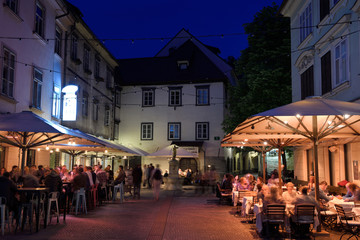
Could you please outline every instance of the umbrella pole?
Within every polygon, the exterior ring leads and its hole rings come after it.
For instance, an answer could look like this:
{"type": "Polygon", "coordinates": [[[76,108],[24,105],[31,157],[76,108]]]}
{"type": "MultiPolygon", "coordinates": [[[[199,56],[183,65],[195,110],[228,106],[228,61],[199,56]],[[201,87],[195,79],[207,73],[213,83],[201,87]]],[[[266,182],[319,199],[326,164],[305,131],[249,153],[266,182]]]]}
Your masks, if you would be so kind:
{"type": "MultiPolygon", "coordinates": [[[[24,169],[26,158],[26,147],[22,147],[22,155],[21,168],[22,176],[24,173],[24,169]]],[[[23,139],[23,146],[25,146],[27,141],[27,132],[24,132],[23,139]]]]}
{"type": "MultiPolygon", "coordinates": [[[[281,167],[282,163],[281,158],[281,153],[282,149],[280,146],[278,149],[279,153],[278,151],[278,168],[279,182],[279,186],[280,190],[282,190],[282,180],[281,167]]],[[[279,192],[281,193],[281,191],[279,192]]]]}
{"type": "Polygon", "coordinates": [[[318,164],[318,144],[317,140],[318,136],[317,123],[317,116],[313,116],[312,122],[313,126],[313,154],[315,169],[314,168],[315,182],[315,199],[318,200],[319,194],[319,183],[318,164]]]}
{"type": "Polygon", "coordinates": [[[265,160],[266,154],[263,150],[262,152],[262,157],[263,171],[263,180],[265,184],[266,182],[266,167],[265,163],[266,164],[265,160]]]}

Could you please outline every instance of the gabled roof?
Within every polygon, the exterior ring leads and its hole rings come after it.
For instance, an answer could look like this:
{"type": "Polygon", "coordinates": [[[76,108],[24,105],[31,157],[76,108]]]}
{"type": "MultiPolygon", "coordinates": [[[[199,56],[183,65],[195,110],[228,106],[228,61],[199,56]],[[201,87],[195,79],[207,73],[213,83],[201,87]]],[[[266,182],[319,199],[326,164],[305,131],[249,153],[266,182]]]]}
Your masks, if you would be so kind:
{"type": "Polygon", "coordinates": [[[188,40],[172,52],[168,56],[147,58],[123,59],[118,59],[119,65],[120,85],[148,85],[171,84],[197,83],[208,82],[214,82],[227,81],[228,79],[222,71],[196,46],[192,40],[188,40]],[[180,70],[178,66],[178,61],[189,61],[189,68],[185,70],[180,70]]]}

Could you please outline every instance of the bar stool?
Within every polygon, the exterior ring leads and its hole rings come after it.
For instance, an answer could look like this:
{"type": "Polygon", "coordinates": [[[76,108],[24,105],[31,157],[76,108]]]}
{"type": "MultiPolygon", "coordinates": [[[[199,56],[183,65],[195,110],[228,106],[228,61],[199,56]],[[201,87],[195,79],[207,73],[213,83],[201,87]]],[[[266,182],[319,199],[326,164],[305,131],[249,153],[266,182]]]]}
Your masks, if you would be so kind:
{"type": "Polygon", "coordinates": [[[123,201],[124,194],[123,183],[121,183],[114,186],[113,198],[113,202],[114,201],[116,200],[117,192],[121,193],[120,194],[120,203],[124,202],[123,201]]]}
{"type": "Polygon", "coordinates": [[[97,204],[98,198],[98,184],[95,184],[91,186],[90,191],[93,203],[93,204],[95,210],[97,204]]]}
{"type": "Polygon", "coordinates": [[[47,217],[46,222],[49,223],[51,222],[51,208],[53,203],[55,203],[56,209],[55,216],[56,214],[57,219],[57,223],[59,223],[59,216],[60,218],[59,208],[58,204],[59,192],[51,192],[49,195],[48,206],[47,213],[47,217]]]}
{"type": "Polygon", "coordinates": [[[80,189],[74,192],[73,200],[72,203],[72,207],[70,208],[74,208],[74,201],[76,201],[75,206],[75,214],[76,216],[81,207],[81,210],[87,214],[86,199],[85,190],[84,188],[80,188],[80,189]]]}
{"type": "Polygon", "coordinates": [[[10,227],[9,214],[8,209],[6,207],[6,198],[4,197],[0,197],[0,201],[1,217],[1,226],[2,236],[4,236],[5,224],[7,224],[10,232],[10,227]],[[7,216],[7,220],[6,218],[7,216]]]}
{"type": "Polygon", "coordinates": [[[19,211],[16,224],[15,233],[17,232],[17,228],[20,226],[21,226],[21,230],[23,230],[26,223],[27,217],[30,228],[30,232],[32,232],[32,226],[33,210],[33,206],[32,202],[24,202],[19,205],[19,211]]]}
{"type": "Polygon", "coordinates": [[[103,182],[101,186],[100,190],[105,192],[105,200],[107,201],[110,199],[108,199],[107,184],[106,182],[103,182]]]}

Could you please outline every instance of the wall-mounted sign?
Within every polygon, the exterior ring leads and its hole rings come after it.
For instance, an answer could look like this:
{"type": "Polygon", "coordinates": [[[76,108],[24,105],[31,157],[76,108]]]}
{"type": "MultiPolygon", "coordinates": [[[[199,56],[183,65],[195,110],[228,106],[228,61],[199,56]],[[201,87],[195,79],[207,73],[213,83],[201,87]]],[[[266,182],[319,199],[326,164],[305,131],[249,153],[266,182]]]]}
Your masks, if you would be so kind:
{"type": "Polygon", "coordinates": [[[62,91],[65,94],[63,98],[63,121],[76,121],[77,109],[77,99],[76,92],[78,89],[78,87],[74,85],[68,85],[63,88],[62,91]]]}

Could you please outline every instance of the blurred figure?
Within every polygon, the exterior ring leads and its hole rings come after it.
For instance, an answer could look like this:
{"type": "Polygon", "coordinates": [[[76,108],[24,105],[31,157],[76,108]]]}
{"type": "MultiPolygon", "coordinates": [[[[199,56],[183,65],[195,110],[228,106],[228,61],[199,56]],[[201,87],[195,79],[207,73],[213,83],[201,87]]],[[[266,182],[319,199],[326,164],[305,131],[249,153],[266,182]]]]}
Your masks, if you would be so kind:
{"type": "Polygon", "coordinates": [[[105,169],[106,174],[107,172],[108,177],[108,181],[113,181],[114,179],[114,173],[111,169],[111,167],[109,164],[105,169]]]}
{"type": "Polygon", "coordinates": [[[354,201],[359,201],[360,196],[359,192],[358,187],[356,184],[352,183],[350,183],[347,188],[351,195],[351,197],[348,197],[344,199],[345,202],[354,201]]]}
{"type": "Polygon", "coordinates": [[[280,195],[279,192],[279,188],[277,187],[271,187],[270,190],[270,194],[266,196],[266,194],[263,203],[263,207],[264,211],[266,209],[267,205],[272,204],[283,204],[285,203],[283,199],[280,195]]]}
{"type": "Polygon", "coordinates": [[[157,163],[156,167],[153,172],[151,178],[152,185],[153,189],[154,197],[156,201],[159,200],[160,186],[162,182],[162,174],[160,168],[159,170],[159,166],[157,163]]]}
{"type": "Polygon", "coordinates": [[[300,191],[301,194],[297,196],[293,204],[313,204],[315,205],[317,210],[319,211],[320,210],[320,206],[318,202],[315,199],[315,198],[309,195],[308,194],[309,188],[305,186],[301,188],[300,191]]]}
{"type": "Polygon", "coordinates": [[[9,209],[9,210],[14,212],[14,216],[18,216],[19,205],[19,201],[20,197],[18,194],[18,191],[16,186],[10,177],[10,173],[6,172],[5,171],[1,177],[0,175],[0,196],[6,198],[6,205],[9,209]]]}
{"type": "MultiPolygon", "coordinates": [[[[327,185],[328,186],[326,181],[322,181],[321,183],[320,181],[319,188],[319,196],[318,196],[321,201],[321,199],[325,201],[326,202],[330,202],[328,201],[332,200],[332,197],[328,197],[325,193],[324,191],[327,189],[327,185]]],[[[309,194],[310,196],[315,197],[315,189],[312,189],[309,194]]]]}
{"type": "Polygon", "coordinates": [[[128,167],[125,171],[125,189],[124,193],[129,192],[131,196],[132,194],[133,178],[132,173],[132,169],[131,169],[128,167]]]}
{"type": "Polygon", "coordinates": [[[20,176],[21,178],[20,173],[18,167],[19,166],[14,165],[12,168],[12,169],[9,174],[10,174],[10,177],[13,182],[18,183],[19,181],[19,177],[21,180],[20,176]]]}
{"type": "Polygon", "coordinates": [[[72,180],[72,191],[74,192],[80,189],[80,188],[84,188],[85,190],[87,183],[87,177],[83,172],[83,168],[75,168],[75,174],[72,180]]]}
{"type": "Polygon", "coordinates": [[[58,173],[54,170],[46,170],[45,173],[45,177],[44,184],[45,182],[45,187],[49,188],[49,192],[57,192],[62,193],[62,181],[58,173]]]}
{"type": "Polygon", "coordinates": [[[147,179],[147,166],[148,165],[144,164],[143,169],[143,187],[146,187],[147,179]]]}
{"type": "Polygon", "coordinates": [[[39,181],[39,179],[37,177],[30,173],[30,171],[29,167],[26,166],[24,169],[23,182],[23,187],[26,188],[36,188],[40,186],[39,181]]]}
{"type": "Polygon", "coordinates": [[[310,176],[308,185],[308,189],[311,190],[315,188],[315,177],[314,176],[310,176]]]}
{"type": "Polygon", "coordinates": [[[142,177],[143,173],[142,175],[141,165],[140,164],[136,166],[132,173],[134,188],[134,199],[136,196],[139,200],[140,198],[140,192],[142,177]]]}
{"type": "Polygon", "coordinates": [[[221,185],[221,189],[225,190],[226,193],[227,191],[227,193],[232,191],[233,187],[233,176],[231,174],[227,173],[224,176],[224,180],[221,185]]]}
{"type": "Polygon", "coordinates": [[[148,188],[151,188],[152,186],[151,180],[153,169],[154,171],[154,168],[151,162],[149,166],[148,164],[147,173],[146,172],[147,176],[147,180],[148,188]]]}

